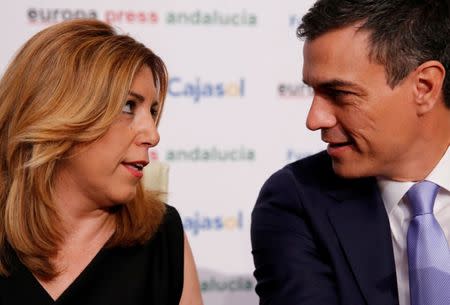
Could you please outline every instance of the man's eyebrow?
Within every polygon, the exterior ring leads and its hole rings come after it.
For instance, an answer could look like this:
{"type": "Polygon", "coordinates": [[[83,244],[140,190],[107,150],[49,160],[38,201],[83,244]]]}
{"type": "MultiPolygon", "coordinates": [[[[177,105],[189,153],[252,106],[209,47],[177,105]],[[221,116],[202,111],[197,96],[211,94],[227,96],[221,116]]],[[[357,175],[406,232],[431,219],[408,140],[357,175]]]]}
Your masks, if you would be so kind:
{"type": "Polygon", "coordinates": [[[143,96],[135,92],[131,91],[129,91],[128,94],[136,98],[139,102],[142,102],[146,99],[143,96]]]}
{"type": "Polygon", "coordinates": [[[307,85],[318,89],[327,90],[333,90],[341,88],[343,88],[354,91],[359,94],[363,95],[367,94],[366,90],[359,85],[355,83],[352,82],[339,79],[330,79],[332,80],[328,80],[321,82],[312,82],[315,84],[311,84],[307,81],[303,80],[303,82],[307,85]]]}

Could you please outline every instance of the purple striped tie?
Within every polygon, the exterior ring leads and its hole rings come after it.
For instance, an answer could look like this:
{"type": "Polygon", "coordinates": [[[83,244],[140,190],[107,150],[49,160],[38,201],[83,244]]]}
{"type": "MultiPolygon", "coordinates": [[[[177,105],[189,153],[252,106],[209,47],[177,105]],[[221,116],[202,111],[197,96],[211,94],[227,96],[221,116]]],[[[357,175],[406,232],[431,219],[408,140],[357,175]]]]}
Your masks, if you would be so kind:
{"type": "Polygon", "coordinates": [[[433,213],[434,202],[438,192],[439,186],[429,181],[422,181],[412,186],[407,194],[412,214],[412,219],[409,226],[407,236],[407,243],[409,274],[411,305],[450,305],[450,251],[444,234],[433,213]]]}

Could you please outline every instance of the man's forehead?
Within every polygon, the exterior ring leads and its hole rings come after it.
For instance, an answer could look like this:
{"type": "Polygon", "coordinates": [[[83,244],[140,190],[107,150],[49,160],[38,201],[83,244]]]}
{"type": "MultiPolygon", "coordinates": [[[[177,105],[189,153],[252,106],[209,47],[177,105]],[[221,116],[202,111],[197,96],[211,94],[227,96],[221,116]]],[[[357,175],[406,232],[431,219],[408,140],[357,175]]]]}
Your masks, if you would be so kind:
{"type": "Polygon", "coordinates": [[[328,72],[334,71],[333,75],[327,75],[326,77],[331,79],[338,78],[340,72],[347,72],[366,62],[370,62],[370,52],[368,42],[368,33],[365,31],[361,32],[357,32],[354,26],[339,29],[328,32],[312,40],[307,40],[303,47],[303,56],[304,60],[303,67],[303,78],[308,82],[316,81],[317,73],[321,74],[328,72]]]}
{"type": "Polygon", "coordinates": [[[313,45],[321,41],[333,41],[334,43],[333,45],[329,45],[330,48],[334,46],[339,45],[339,41],[343,43],[345,47],[349,47],[349,45],[345,45],[345,43],[354,42],[360,43],[364,43],[365,45],[369,45],[370,37],[371,32],[365,30],[361,30],[353,26],[349,26],[347,27],[339,28],[325,33],[311,40],[306,40],[304,46],[313,45]]]}

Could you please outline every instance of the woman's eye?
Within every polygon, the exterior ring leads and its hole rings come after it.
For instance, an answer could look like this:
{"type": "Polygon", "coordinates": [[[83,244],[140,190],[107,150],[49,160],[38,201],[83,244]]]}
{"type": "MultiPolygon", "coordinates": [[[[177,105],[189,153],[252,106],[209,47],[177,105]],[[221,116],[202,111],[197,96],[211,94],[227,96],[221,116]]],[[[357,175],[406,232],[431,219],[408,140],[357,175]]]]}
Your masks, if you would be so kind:
{"type": "Polygon", "coordinates": [[[159,110],[157,106],[156,107],[152,107],[150,111],[153,118],[156,118],[158,116],[159,110]]]}
{"type": "Polygon", "coordinates": [[[136,104],[134,101],[127,101],[123,107],[122,110],[122,112],[130,114],[133,114],[134,112],[134,111],[136,104]]]}

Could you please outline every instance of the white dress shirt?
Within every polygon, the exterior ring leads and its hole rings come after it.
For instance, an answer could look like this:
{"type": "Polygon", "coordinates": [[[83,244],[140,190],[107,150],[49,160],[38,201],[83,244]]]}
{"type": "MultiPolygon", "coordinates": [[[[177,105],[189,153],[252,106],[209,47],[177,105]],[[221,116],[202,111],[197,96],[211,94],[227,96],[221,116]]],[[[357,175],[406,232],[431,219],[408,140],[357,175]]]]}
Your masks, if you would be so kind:
{"type": "MultiPolygon", "coordinates": [[[[399,305],[410,305],[409,281],[407,249],[407,231],[411,217],[411,213],[406,202],[403,198],[406,193],[415,182],[400,182],[384,179],[386,178],[378,178],[378,183],[383,201],[388,215],[391,231],[398,287],[399,299],[399,305]]],[[[445,154],[426,179],[433,182],[441,187],[437,196],[434,207],[434,214],[438,222],[442,227],[448,243],[450,243],[450,148],[448,148],[445,154]]]]}

